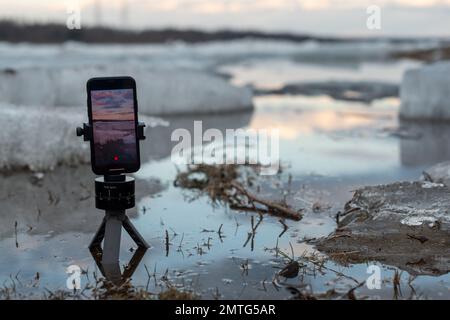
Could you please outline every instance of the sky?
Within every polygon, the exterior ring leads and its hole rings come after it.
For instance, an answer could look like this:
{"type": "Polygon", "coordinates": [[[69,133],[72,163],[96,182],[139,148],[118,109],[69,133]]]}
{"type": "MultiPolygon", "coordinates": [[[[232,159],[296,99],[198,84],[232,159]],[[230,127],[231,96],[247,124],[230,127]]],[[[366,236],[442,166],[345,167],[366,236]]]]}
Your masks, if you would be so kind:
{"type": "Polygon", "coordinates": [[[207,30],[230,29],[239,30],[248,29],[275,32],[307,33],[321,35],[364,36],[450,36],[450,0],[13,0],[0,0],[0,17],[25,21],[53,21],[65,23],[68,16],[67,10],[77,6],[81,9],[81,25],[89,26],[94,24],[130,28],[164,28],[169,27],[202,29],[207,30]],[[381,30],[371,30],[367,28],[366,21],[368,17],[367,8],[372,5],[380,6],[381,30]]]}
{"type": "Polygon", "coordinates": [[[119,89],[115,90],[99,90],[91,92],[91,96],[93,112],[93,120],[134,120],[134,109],[133,90],[129,89],[119,89]]]}

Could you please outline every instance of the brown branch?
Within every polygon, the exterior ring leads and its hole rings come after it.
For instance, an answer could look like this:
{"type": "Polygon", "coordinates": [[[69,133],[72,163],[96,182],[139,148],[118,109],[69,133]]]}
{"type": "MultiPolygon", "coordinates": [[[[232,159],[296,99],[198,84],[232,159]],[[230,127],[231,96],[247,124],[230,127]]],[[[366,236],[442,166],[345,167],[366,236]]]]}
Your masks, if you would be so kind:
{"type": "Polygon", "coordinates": [[[277,216],[284,217],[298,221],[302,219],[302,215],[300,213],[289,208],[268,200],[262,199],[255,195],[249,192],[240,184],[235,181],[231,181],[230,183],[232,187],[233,187],[241,193],[245,195],[250,202],[255,202],[264,205],[269,209],[273,209],[271,213],[277,216]]]}
{"type": "Polygon", "coordinates": [[[236,180],[239,176],[238,167],[234,165],[211,166],[207,165],[190,166],[187,172],[179,173],[174,182],[174,186],[190,189],[195,189],[207,194],[215,204],[217,202],[227,203],[231,209],[257,212],[260,216],[265,213],[280,217],[298,221],[302,219],[302,215],[300,211],[296,211],[290,208],[286,205],[263,199],[256,195],[246,190],[244,186],[236,180]],[[201,178],[190,176],[195,173],[200,173],[205,176],[201,178]],[[255,202],[263,207],[256,207],[255,202]]]}

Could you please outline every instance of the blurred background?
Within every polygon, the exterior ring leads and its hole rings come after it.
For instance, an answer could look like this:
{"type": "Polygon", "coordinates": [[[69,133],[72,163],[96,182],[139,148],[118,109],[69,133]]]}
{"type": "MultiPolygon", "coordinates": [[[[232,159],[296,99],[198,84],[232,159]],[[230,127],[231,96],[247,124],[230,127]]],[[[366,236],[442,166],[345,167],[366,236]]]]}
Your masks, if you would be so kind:
{"type": "Polygon", "coordinates": [[[190,0],[147,1],[143,0],[84,0],[74,1],[42,0],[21,0],[13,3],[3,0],[0,3],[2,9],[0,14],[2,18],[39,22],[54,22],[65,23],[67,7],[73,5],[79,6],[82,11],[83,24],[87,26],[106,26],[129,29],[158,28],[191,28],[211,30],[224,29],[242,30],[249,29],[274,32],[279,31],[340,36],[374,35],[365,28],[365,9],[373,4],[383,7],[383,27],[378,34],[396,36],[448,36],[448,12],[449,1],[445,0],[333,0],[190,0]]]}

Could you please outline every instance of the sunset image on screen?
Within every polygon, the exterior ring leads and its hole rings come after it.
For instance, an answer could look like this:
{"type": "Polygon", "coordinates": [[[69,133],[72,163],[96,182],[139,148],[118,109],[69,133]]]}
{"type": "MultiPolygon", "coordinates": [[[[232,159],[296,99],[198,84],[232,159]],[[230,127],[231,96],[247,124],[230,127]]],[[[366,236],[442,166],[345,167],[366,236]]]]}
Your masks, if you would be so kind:
{"type": "Polygon", "coordinates": [[[131,164],[135,163],[137,158],[136,145],[135,122],[133,89],[117,89],[115,90],[100,90],[91,92],[93,130],[94,138],[95,160],[97,166],[107,166],[120,167],[120,165],[131,164]]]}
{"type": "Polygon", "coordinates": [[[93,120],[97,120],[126,121],[124,120],[134,121],[134,112],[133,89],[116,89],[114,90],[106,90],[92,91],[91,95],[93,110],[93,120]]]}

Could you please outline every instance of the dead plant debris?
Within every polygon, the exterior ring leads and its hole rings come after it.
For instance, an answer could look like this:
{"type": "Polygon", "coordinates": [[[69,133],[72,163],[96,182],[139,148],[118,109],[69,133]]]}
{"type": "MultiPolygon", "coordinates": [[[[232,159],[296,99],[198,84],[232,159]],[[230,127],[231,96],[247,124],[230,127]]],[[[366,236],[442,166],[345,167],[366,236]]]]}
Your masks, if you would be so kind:
{"type": "MultiPolygon", "coordinates": [[[[251,211],[261,214],[267,213],[272,215],[297,221],[301,220],[302,216],[302,210],[297,211],[289,207],[286,203],[267,200],[253,193],[246,188],[243,183],[239,182],[242,178],[239,165],[213,165],[202,164],[188,166],[187,172],[179,172],[173,185],[181,188],[197,190],[202,194],[207,194],[214,204],[217,203],[227,204],[232,210],[251,211]]],[[[251,175],[247,177],[246,185],[250,188],[253,185],[254,177],[251,175]]],[[[255,166],[245,166],[246,168],[257,169],[255,166]]]]}

